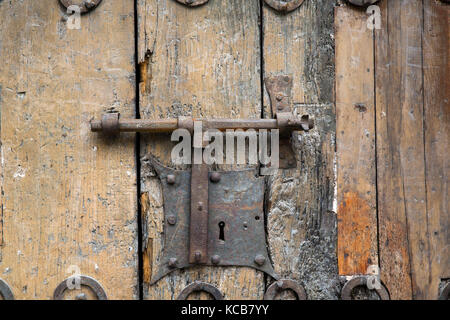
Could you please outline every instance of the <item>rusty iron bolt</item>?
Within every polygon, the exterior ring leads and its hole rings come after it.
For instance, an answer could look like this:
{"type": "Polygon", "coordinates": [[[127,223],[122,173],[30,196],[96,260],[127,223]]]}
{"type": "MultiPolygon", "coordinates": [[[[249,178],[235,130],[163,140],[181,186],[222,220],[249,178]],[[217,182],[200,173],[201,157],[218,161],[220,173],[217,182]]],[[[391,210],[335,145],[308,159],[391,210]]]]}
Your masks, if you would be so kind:
{"type": "Polygon", "coordinates": [[[169,215],[171,216],[168,216],[167,220],[170,225],[175,225],[177,220],[177,218],[173,215],[169,215]]]}
{"type": "Polygon", "coordinates": [[[221,179],[221,174],[217,172],[212,172],[210,179],[212,182],[216,183],[220,181],[221,179]]]}
{"type": "Polygon", "coordinates": [[[177,259],[175,258],[170,258],[168,264],[169,267],[171,268],[175,268],[177,263],[177,259]]]}
{"type": "Polygon", "coordinates": [[[79,294],[74,298],[77,300],[87,300],[87,297],[85,293],[81,293],[79,294]]]}
{"type": "Polygon", "coordinates": [[[200,251],[196,251],[194,254],[194,258],[196,262],[199,262],[201,260],[202,256],[201,252],[200,251]]]}
{"type": "Polygon", "coordinates": [[[264,265],[264,264],[266,260],[266,258],[265,257],[261,255],[257,255],[254,260],[256,264],[260,266],[264,265]]]}
{"type": "Polygon", "coordinates": [[[211,259],[212,263],[216,265],[220,263],[220,256],[218,255],[213,255],[211,259]]]}
{"type": "Polygon", "coordinates": [[[175,183],[175,176],[171,174],[167,176],[167,183],[172,185],[173,184],[175,183]]]}

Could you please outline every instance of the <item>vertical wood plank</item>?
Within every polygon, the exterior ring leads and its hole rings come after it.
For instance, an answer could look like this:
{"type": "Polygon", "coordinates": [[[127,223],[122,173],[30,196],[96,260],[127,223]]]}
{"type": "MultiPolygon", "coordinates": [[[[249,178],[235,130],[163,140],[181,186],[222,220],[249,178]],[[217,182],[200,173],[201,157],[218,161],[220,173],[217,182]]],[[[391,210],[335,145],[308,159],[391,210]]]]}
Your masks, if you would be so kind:
{"type": "Polygon", "coordinates": [[[384,1],[380,3],[382,18],[381,30],[376,30],[375,53],[376,64],[377,138],[378,176],[378,199],[380,262],[382,280],[387,285],[392,299],[429,298],[429,277],[430,271],[429,258],[430,248],[426,198],[424,140],[422,52],[422,37],[423,9],[421,0],[400,1],[384,1]]]}
{"type": "Polygon", "coordinates": [[[81,17],[81,29],[68,29],[62,17],[66,13],[57,1],[24,1],[0,1],[0,81],[2,108],[1,112],[3,237],[4,241],[0,249],[0,273],[13,289],[16,299],[50,299],[59,283],[72,274],[70,266],[77,266],[82,274],[93,277],[101,283],[110,299],[132,299],[137,297],[137,258],[136,177],[134,157],[134,135],[123,135],[120,140],[111,143],[90,132],[89,121],[111,108],[122,113],[124,117],[133,117],[135,110],[134,41],[134,21],[133,2],[128,0],[105,1],[91,13],[81,17]]]}
{"type": "MultiPolygon", "coordinates": [[[[275,75],[289,75],[293,77],[292,101],[292,109],[295,114],[310,114],[315,120],[315,129],[307,133],[295,133],[291,140],[297,159],[297,168],[289,170],[281,170],[276,174],[267,177],[268,189],[266,206],[268,243],[275,271],[283,277],[299,281],[305,288],[309,299],[337,299],[339,290],[336,254],[336,215],[333,205],[335,178],[334,170],[335,128],[334,101],[334,62],[333,31],[334,1],[316,0],[307,0],[297,9],[287,14],[279,13],[264,4],[262,17],[263,33],[263,78],[275,75]]],[[[264,117],[271,117],[270,101],[266,90],[264,96],[264,117]]],[[[293,298],[286,292],[277,296],[284,299],[293,298]]]]}
{"type": "Polygon", "coordinates": [[[366,27],[368,17],[365,12],[348,6],[336,7],[336,118],[337,153],[338,251],[339,274],[343,275],[366,274],[369,265],[378,265],[376,194],[375,135],[374,65],[373,31],[366,27]]]}
{"type": "MultiPolygon", "coordinates": [[[[258,23],[260,9],[258,0],[244,1],[239,0],[211,1],[204,5],[196,8],[190,8],[171,0],[138,0],[139,32],[139,42],[138,46],[141,75],[140,92],[140,109],[142,118],[173,118],[179,116],[249,118],[259,117],[261,113],[260,65],[260,34],[258,23]]],[[[175,299],[186,285],[196,280],[208,282],[218,287],[227,299],[262,299],[264,291],[264,274],[249,268],[198,267],[173,272],[151,286],[146,282],[144,288],[145,299],[175,299]]],[[[145,282],[152,278],[150,273],[157,269],[162,246],[163,220],[163,202],[159,181],[146,170],[148,166],[142,161],[142,194],[144,230],[144,268],[145,282]]],[[[173,146],[169,136],[142,136],[142,156],[151,153],[170,166],[170,151],[173,146]]]]}
{"type": "Polygon", "coordinates": [[[450,168],[448,157],[450,112],[450,47],[449,43],[450,33],[450,6],[445,4],[433,1],[424,1],[423,59],[424,87],[425,156],[426,162],[427,212],[429,225],[430,255],[429,259],[430,266],[428,298],[437,299],[440,279],[445,278],[450,278],[450,264],[449,237],[450,219],[448,211],[448,175],[450,168]]]}

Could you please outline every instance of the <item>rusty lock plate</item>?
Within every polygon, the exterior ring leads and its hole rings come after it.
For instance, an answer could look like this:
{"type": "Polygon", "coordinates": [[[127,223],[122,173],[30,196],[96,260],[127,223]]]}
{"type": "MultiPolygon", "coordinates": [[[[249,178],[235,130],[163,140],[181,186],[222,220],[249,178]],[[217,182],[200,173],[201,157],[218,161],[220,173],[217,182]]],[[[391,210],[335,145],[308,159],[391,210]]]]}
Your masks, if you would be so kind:
{"type": "MultiPolygon", "coordinates": [[[[280,279],[275,273],[268,256],[266,242],[263,207],[264,197],[264,178],[257,176],[256,169],[249,169],[240,171],[214,172],[209,172],[208,197],[208,236],[207,255],[204,261],[204,265],[217,266],[240,266],[251,267],[264,272],[276,279],[280,279]]],[[[152,276],[151,283],[155,283],[167,274],[177,269],[186,268],[197,265],[189,262],[190,229],[191,187],[191,171],[175,170],[164,166],[150,156],[150,162],[161,181],[164,201],[164,239],[162,255],[158,269],[152,276]]]]}

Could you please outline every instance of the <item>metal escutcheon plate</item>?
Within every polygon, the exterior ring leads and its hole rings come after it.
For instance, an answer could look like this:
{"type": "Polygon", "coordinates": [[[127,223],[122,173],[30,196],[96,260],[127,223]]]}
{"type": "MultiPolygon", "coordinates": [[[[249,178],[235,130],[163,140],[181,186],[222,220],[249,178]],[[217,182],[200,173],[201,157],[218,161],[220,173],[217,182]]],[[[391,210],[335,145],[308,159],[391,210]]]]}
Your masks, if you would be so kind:
{"type": "MultiPolygon", "coordinates": [[[[255,169],[220,172],[209,172],[208,203],[208,246],[207,257],[205,265],[216,266],[237,266],[250,267],[262,271],[276,279],[279,278],[274,271],[268,255],[265,231],[263,206],[264,198],[264,178],[260,177],[255,169]]],[[[164,202],[164,246],[160,263],[151,280],[152,284],[174,270],[196,266],[189,262],[189,239],[191,188],[191,171],[175,170],[164,166],[149,156],[149,163],[154,169],[161,182],[164,202]]]]}

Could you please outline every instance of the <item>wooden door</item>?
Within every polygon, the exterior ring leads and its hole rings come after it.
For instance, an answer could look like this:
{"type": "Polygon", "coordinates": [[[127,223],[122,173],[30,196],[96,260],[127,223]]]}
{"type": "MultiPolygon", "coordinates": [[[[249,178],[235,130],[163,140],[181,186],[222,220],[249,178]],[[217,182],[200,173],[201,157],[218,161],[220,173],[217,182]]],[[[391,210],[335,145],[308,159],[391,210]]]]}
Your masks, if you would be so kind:
{"type": "MultiPolygon", "coordinates": [[[[317,120],[317,131],[295,135],[294,144],[298,163],[297,168],[284,171],[267,179],[266,209],[267,237],[269,249],[275,270],[281,277],[296,280],[305,286],[309,298],[337,298],[337,268],[335,253],[335,215],[332,211],[334,176],[333,169],[334,135],[333,86],[333,3],[329,1],[307,1],[298,9],[288,14],[282,14],[265,5],[264,1],[212,0],[199,7],[188,7],[175,1],[159,0],[138,0],[138,56],[140,68],[139,101],[140,117],[153,119],[186,116],[218,118],[271,118],[270,105],[264,78],[274,75],[291,75],[294,80],[292,99],[293,108],[296,113],[311,113],[317,120]]],[[[262,299],[267,287],[273,281],[260,271],[245,267],[196,267],[173,272],[151,286],[150,280],[160,261],[163,231],[162,198],[159,180],[148,174],[147,164],[141,161],[141,193],[142,219],[145,231],[143,240],[144,299],[175,299],[188,284],[198,280],[217,286],[226,299],[262,299]]],[[[171,145],[167,136],[162,139],[140,135],[141,158],[151,153],[169,167],[171,145]]],[[[287,291],[286,298],[296,298],[287,291]]]]}
{"type": "MultiPolygon", "coordinates": [[[[8,283],[16,299],[51,299],[58,285],[76,272],[91,277],[103,285],[109,299],[132,299],[138,297],[137,210],[135,147],[133,134],[121,136],[120,140],[113,143],[92,134],[88,122],[112,108],[128,117],[135,117],[134,8],[131,0],[103,1],[98,9],[81,17],[80,29],[69,29],[64,18],[67,10],[56,1],[49,0],[41,1],[0,1],[0,53],[2,64],[0,68],[2,183],[2,208],[0,220],[0,278],[8,283]]],[[[87,289],[85,293],[90,298],[94,293],[87,289]]]]}
{"type": "MultiPolygon", "coordinates": [[[[169,168],[188,169],[171,163],[171,134],[122,133],[114,139],[90,131],[90,120],[101,118],[102,114],[119,112],[121,119],[175,119],[179,117],[251,119],[274,118],[266,79],[282,75],[293,79],[289,106],[295,115],[309,114],[315,121],[314,130],[293,133],[290,141],[295,157],[294,166],[264,177],[264,208],[265,236],[271,265],[280,278],[293,280],[305,289],[307,299],[341,299],[348,280],[366,277],[370,266],[379,266],[383,288],[392,299],[437,299],[448,283],[448,174],[449,29],[449,5],[440,0],[380,0],[367,12],[359,0],[292,0],[285,11],[278,0],[102,0],[79,17],[66,7],[83,1],[36,0],[0,1],[0,133],[1,145],[0,284],[7,284],[15,299],[52,299],[59,292],[62,299],[177,299],[185,287],[199,280],[215,286],[226,299],[262,299],[275,279],[251,267],[198,266],[175,270],[153,283],[153,278],[162,262],[165,228],[163,185],[148,160],[153,157],[169,168]],[[73,273],[88,277],[79,288],[63,291],[73,273]]],[[[379,299],[385,295],[363,289],[350,291],[349,297],[379,299]]],[[[214,165],[213,170],[236,171],[251,165],[214,165]]],[[[298,298],[290,289],[276,295],[277,300],[298,298]]],[[[206,292],[189,294],[188,299],[211,299],[206,292]]]]}
{"type": "Polygon", "coordinates": [[[338,251],[339,273],[345,276],[365,275],[370,265],[379,265],[382,281],[392,299],[448,299],[449,244],[448,183],[449,97],[450,93],[449,70],[449,32],[450,6],[444,1],[386,0],[366,12],[347,6],[341,6],[336,9],[336,82],[338,194],[338,251]],[[367,20],[374,15],[378,21],[367,20]]]}

